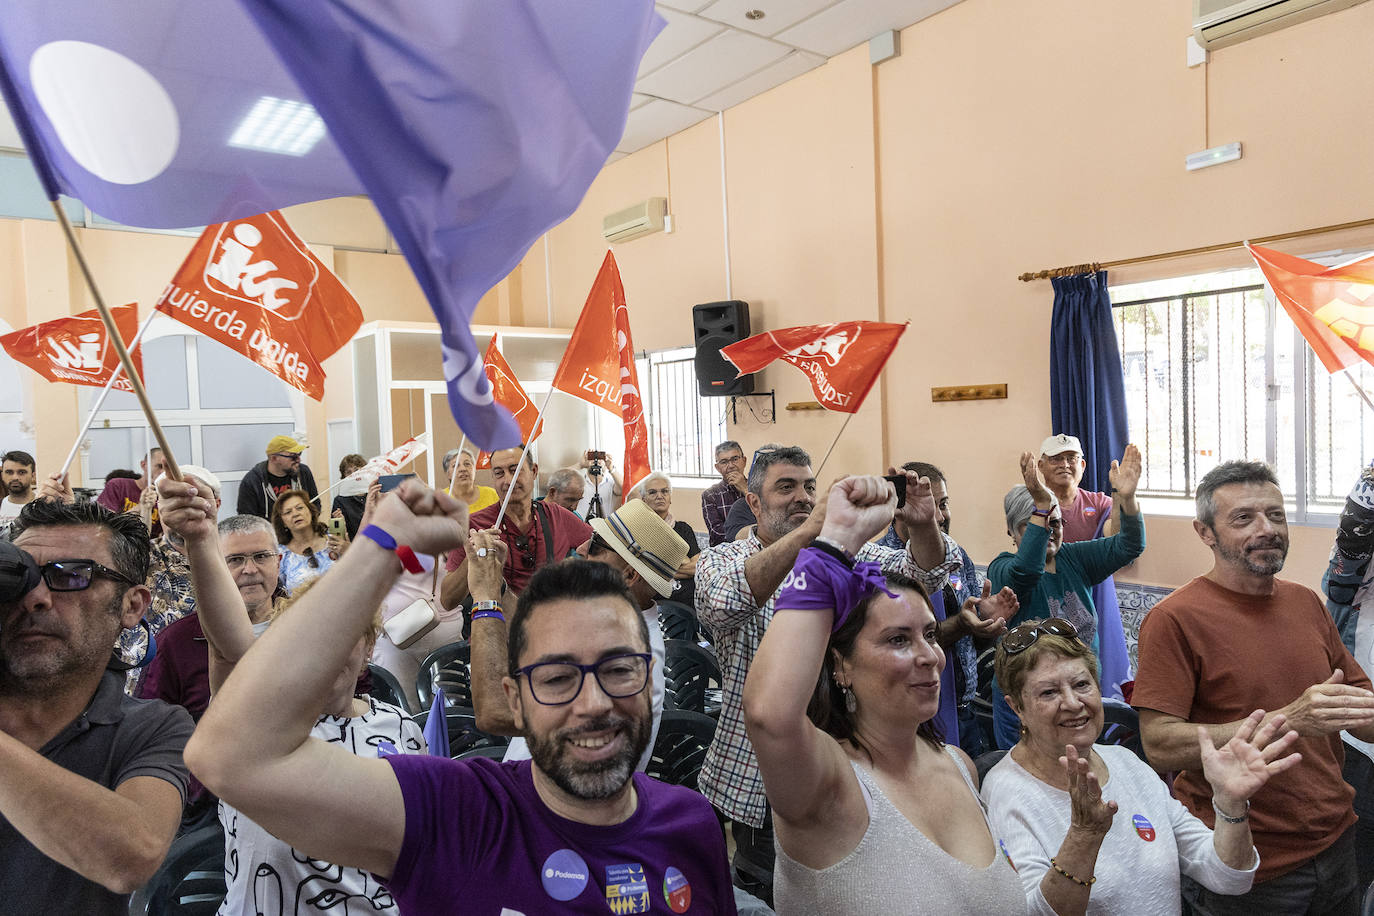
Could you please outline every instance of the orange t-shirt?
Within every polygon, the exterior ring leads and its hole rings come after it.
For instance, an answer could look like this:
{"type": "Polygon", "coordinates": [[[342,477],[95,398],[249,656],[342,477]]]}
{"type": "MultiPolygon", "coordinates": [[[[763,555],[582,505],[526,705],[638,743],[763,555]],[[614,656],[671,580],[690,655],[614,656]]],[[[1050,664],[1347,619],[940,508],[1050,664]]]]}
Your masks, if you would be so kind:
{"type": "MultiPolygon", "coordinates": [[[[1370,681],[1343,644],[1333,622],[1318,596],[1309,588],[1277,579],[1272,596],[1238,594],[1200,576],[1162,601],[1144,618],[1139,637],[1139,663],[1131,704],[1203,725],[1238,721],[1256,709],[1275,710],[1293,701],[1308,687],[1326,680],[1337,667],[1344,671],[1346,682],[1369,689],[1370,681]]],[[[1281,876],[1326,849],[1356,820],[1352,807],[1354,791],[1342,778],[1343,750],[1339,732],[1322,738],[1300,738],[1292,749],[1302,753],[1301,763],[1274,777],[1251,799],[1250,825],[1261,859],[1256,882],[1281,876]]],[[[1200,772],[1185,771],[1176,778],[1174,792],[1193,814],[1213,826],[1212,789],[1200,772]]]]}

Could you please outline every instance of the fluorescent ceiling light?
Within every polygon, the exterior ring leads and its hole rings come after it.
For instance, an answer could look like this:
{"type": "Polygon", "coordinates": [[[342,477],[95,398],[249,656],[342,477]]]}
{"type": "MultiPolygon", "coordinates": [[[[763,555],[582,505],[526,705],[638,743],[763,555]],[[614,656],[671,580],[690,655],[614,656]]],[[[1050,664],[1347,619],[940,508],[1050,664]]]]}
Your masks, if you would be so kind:
{"type": "Polygon", "coordinates": [[[262,96],[238,125],[229,141],[231,146],[300,157],[308,153],[325,134],[324,122],[313,107],[305,102],[262,96]]]}
{"type": "Polygon", "coordinates": [[[1191,171],[1238,160],[1242,157],[1242,145],[1239,141],[1215,147],[1188,155],[1185,162],[1186,170],[1191,171]]]}

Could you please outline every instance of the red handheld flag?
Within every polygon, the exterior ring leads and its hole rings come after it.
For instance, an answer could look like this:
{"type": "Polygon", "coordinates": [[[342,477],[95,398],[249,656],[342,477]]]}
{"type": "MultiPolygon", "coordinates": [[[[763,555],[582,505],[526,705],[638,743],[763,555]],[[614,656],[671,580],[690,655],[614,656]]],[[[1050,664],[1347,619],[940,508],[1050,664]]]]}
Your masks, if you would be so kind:
{"type": "Polygon", "coordinates": [[[361,308],[345,287],[293,232],[280,213],[274,211],[207,227],[158,301],[156,308],[236,351],[319,401],[324,393],[323,361],[348,342],[363,322],[361,308]]]}
{"type": "Polygon", "coordinates": [[[833,324],[795,327],[761,333],[723,348],[720,352],[737,367],[740,375],[757,372],[779,358],[792,363],[807,375],[817,399],[827,409],[850,413],[856,413],[906,328],[906,324],[898,324],[863,321],[851,321],[833,324]]]}
{"type": "MultiPolygon", "coordinates": [[[[103,387],[120,364],[118,356],[108,337],[105,326],[95,309],[73,316],[56,319],[13,332],[0,338],[0,344],[11,357],[28,366],[50,381],[103,387]]],[[[109,309],[122,338],[127,344],[137,335],[137,308],[134,303],[109,309]]],[[[112,387],[116,390],[132,392],[131,383],[121,374],[112,387]]],[[[142,376],[141,347],[137,347],[130,353],[138,373],[142,376]]]]}
{"type": "Polygon", "coordinates": [[[1284,308],[1329,373],[1348,368],[1362,359],[1374,366],[1374,276],[1374,257],[1328,268],[1314,262],[1250,244],[1249,250],[1284,308]]]}
{"type": "MultiPolygon", "coordinates": [[[[494,336],[484,355],[485,372],[491,384],[495,401],[510,411],[520,429],[522,440],[526,445],[533,442],[542,430],[542,422],[539,430],[535,432],[535,424],[538,419],[538,410],[525,391],[498,347],[494,336]]],[[[482,451],[475,465],[479,468],[490,467],[490,452],[482,451]]]]}
{"type": "Polygon", "coordinates": [[[649,474],[648,437],[638,380],[624,290],[613,254],[608,251],[588,297],[553,381],[553,387],[609,411],[622,418],[625,438],[624,488],[627,493],[649,474]]]}

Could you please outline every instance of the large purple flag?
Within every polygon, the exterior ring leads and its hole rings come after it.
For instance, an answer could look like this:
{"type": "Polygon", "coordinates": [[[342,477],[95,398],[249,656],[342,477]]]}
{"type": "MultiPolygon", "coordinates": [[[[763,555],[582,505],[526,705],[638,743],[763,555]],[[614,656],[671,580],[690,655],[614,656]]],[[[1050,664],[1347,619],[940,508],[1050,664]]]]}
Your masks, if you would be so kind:
{"type": "Polygon", "coordinates": [[[170,227],[208,224],[315,199],[367,191],[397,240],[441,324],[444,368],[454,419],[475,443],[487,450],[519,442],[518,427],[494,400],[468,325],[480,297],[515,267],[538,236],[572,213],[622,133],[638,61],[661,25],[650,0],[499,0],[242,0],[210,4],[157,0],[110,3],[106,0],[5,0],[0,5],[0,83],[49,195],[69,193],[103,215],[132,225],[170,227]]]}

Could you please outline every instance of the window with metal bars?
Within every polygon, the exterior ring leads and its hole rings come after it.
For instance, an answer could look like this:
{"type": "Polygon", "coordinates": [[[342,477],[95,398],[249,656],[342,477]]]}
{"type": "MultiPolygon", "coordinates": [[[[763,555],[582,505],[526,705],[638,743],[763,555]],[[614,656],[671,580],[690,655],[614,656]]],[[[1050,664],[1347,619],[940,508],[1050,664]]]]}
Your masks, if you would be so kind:
{"type": "Polygon", "coordinates": [[[1241,270],[1111,288],[1124,377],[1130,435],[1144,455],[1141,496],[1177,500],[1186,512],[1201,476],[1221,462],[1239,458],[1265,460],[1276,469],[1294,521],[1329,521],[1341,508],[1352,480],[1374,456],[1374,413],[1364,403],[1354,385],[1374,393],[1374,369],[1365,364],[1345,374],[1328,375],[1282,308],[1277,305],[1258,270],[1241,270]]]}
{"type": "Polygon", "coordinates": [[[726,438],[724,399],[700,398],[695,375],[693,347],[642,353],[637,359],[638,376],[644,391],[652,468],[676,478],[699,478],[706,481],[717,481],[720,477],[714,468],[714,446],[726,438]]]}

